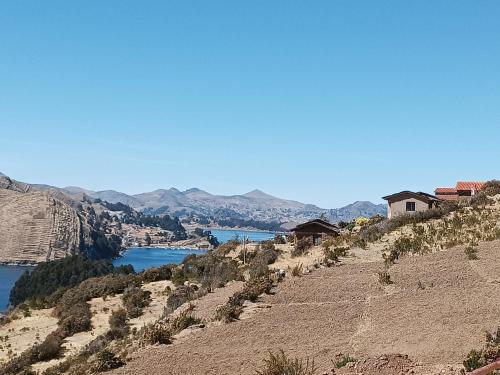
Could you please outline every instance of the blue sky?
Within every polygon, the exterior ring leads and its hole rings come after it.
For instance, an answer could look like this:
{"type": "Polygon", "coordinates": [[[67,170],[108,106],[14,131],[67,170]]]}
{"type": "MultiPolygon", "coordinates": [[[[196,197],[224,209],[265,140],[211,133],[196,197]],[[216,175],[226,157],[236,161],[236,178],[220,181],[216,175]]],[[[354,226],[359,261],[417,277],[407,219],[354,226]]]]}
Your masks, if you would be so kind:
{"type": "Polygon", "coordinates": [[[198,187],[217,194],[237,194],[258,188],[271,194],[331,208],[360,200],[379,201],[383,195],[406,189],[431,191],[438,185],[453,185],[457,179],[485,180],[500,176],[500,2],[496,1],[223,1],[3,1],[0,5],[0,170],[18,180],[63,186],[76,185],[97,190],[112,189],[135,193],[174,186],[183,189],[198,187]]]}

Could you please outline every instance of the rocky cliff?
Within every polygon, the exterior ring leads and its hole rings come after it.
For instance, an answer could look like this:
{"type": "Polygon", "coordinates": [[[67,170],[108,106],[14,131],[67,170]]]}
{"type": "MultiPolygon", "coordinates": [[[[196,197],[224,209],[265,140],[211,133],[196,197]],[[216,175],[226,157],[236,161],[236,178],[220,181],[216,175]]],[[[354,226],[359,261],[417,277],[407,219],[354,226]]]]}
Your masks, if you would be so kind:
{"type": "Polygon", "coordinates": [[[91,207],[86,209],[57,190],[51,189],[38,189],[32,185],[25,184],[11,179],[5,176],[0,176],[0,264],[4,263],[31,264],[62,258],[73,254],[84,253],[93,258],[108,258],[116,256],[120,248],[120,238],[115,235],[112,239],[104,233],[94,211],[91,207]]]}

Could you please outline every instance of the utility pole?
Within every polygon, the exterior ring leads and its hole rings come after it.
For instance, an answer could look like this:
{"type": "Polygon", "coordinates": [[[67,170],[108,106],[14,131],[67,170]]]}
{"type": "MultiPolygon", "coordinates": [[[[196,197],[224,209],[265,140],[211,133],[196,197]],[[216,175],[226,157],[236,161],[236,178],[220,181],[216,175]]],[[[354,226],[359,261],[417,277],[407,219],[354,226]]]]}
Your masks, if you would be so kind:
{"type": "Polygon", "coordinates": [[[244,258],[243,260],[245,266],[246,263],[246,239],[244,235],[243,237],[243,251],[244,258]]]}

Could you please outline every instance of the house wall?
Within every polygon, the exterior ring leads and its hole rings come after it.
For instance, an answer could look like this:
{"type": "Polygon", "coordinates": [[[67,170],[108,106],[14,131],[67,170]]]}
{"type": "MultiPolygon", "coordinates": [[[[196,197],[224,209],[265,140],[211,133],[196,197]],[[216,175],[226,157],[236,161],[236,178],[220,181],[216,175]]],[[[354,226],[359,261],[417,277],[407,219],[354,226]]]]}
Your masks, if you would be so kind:
{"type": "Polygon", "coordinates": [[[406,210],[406,202],[415,202],[415,211],[414,212],[425,211],[429,209],[428,203],[418,200],[414,198],[409,198],[394,202],[388,204],[388,219],[402,214],[409,213],[406,210]]]}

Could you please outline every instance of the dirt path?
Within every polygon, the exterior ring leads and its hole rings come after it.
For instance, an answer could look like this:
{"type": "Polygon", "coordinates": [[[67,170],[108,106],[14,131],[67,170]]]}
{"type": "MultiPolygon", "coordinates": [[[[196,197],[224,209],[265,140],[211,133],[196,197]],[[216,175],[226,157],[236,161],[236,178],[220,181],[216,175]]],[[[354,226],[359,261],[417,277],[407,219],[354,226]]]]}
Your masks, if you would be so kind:
{"type": "MultiPolygon", "coordinates": [[[[271,305],[248,319],[225,325],[215,325],[193,333],[188,339],[164,347],[148,347],[137,352],[125,367],[115,371],[111,374],[219,374],[254,374],[270,350],[284,349],[290,356],[313,357],[321,372],[331,369],[334,356],[340,352],[359,358],[373,358],[392,353],[401,353],[409,356],[412,362],[424,364],[413,369],[416,374],[429,374],[440,369],[456,370],[468,351],[483,344],[485,331],[494,329],[500,322],[500,295],[497,281],[500,265],[500,241],[479,246],[479,260],[473,262],[466,260],[462,247],[426,256],[404,258],[389,270],[394,284],[386,288],[378,283],[377,273],[383,266],[381,262],[351,264],[318,270],[301,278],[289,277],[275,289],[275,295],[265,297],[262,302],[271,305]]],[[[381,373],[367,368],[363,374],[381,373]]]]}

